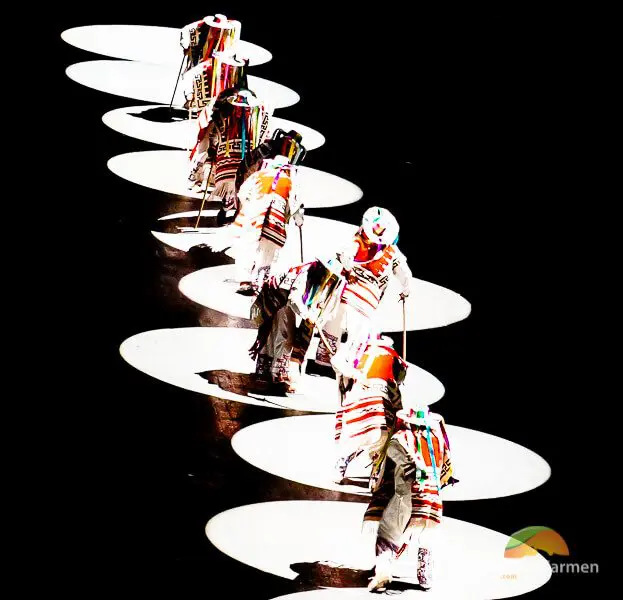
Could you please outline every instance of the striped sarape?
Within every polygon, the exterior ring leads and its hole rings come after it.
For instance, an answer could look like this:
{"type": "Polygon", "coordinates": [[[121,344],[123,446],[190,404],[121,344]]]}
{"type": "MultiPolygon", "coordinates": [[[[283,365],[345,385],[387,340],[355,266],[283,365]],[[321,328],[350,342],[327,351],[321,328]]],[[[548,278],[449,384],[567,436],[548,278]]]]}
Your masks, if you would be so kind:
{"type": "MultiPolygon", "coordinates": [[[[439,524],[442,518],[443,506],[440,491],[447,485],[455,483],[450,455],[450,448],[442,416],[430,413],[430,428],[412,425],[399,420],[397,424],[398,429],[391,438],[403,447],[411,462],[411,466],[415,473],[415,477],[411,486],[411,517],[406,529],[420,525],[433,526],[439,524]],[[430,445],[427,437],[430,432],[430,445]]],[[[380,521],[389,502],[395,493],[394,466],[393,461],[385,459],[380,467],[381,472],[379,485],[373,491],[371,500],[364,516],[364,521],[380,521]]]]}
{"type": "Polygon", "coordinates": [[[223,206],[224,210],[232,210],[236,208],[237,198],[235,184],[237,171],[243,155],[242,149],[243,139],[230,139],[218,145],[215,161],[214,189],[211,194],[210,201],[221,201],[223,206]]]}
{"type": "MultiPolygon", "coordinates": [[[[439,524],[441,520],[443,507],[441,497],[435,484],[413,482],[411,498],[411,518],[407,528],[411,528],[426,522],[428,527],[439,524]]],[[[373,493],[372,498],[364,515],[364,521],[380,521],[387,506],[394,493],[394,463],[387,463],[382,481],[378,489],[373,493]]]]}
{"type": "Polygon", "coordinates": [[[195,185],[205,180],[206,162],[214,162],[213,177],[215,187],[208,200],[222,202],[224,210],[230,210],[237,207],[238,201],[237,175],[239,166],[246,155],[263,142],[267,134],[271,111],[266,105],[251,106],[233,105],[222,95],[217,99],[211,99],[201,112],[197,121],[199,126],[197,141],[190,154],[190,179],[195,185]]]}
{"type": "Polygon", "coordinates": [[[362,373],[362,377],[354,382],[351,388],[343,392],[340,410],[336,413],[335,438],[341,456],[345,457],[362,448],[378,447],[380,451],[395,425],[396,412],[402,408],[402,404],[399,383],[404,377],[406,365],[392,347],[379,345],[369,345],[357,369],[362,373]]]}
{"type": "Polygon", "coordinates": [[[362,254],[366,251],[361,247],[361,241],[356,239],[360,246],[351,269],[351,277],[342,297],[342,302],[348,305],[362,314],[370,317],[379,305],[388,282],[391,266],[391,258],[395,249],[391,246],[386,247],[379,255],[368,261],[362,254]]]}
{"type": "Polygon", "coordinates": [[[371,247],[364,242],[359,234],[355,238],[356,249],[351,269],[348,283],[342,296],[342,302],[366,317],[371,318],[378,307],[388,285],[390,276],[395,273],[405,270],[406,266],[405,258],[395,245],[387,246],[378,252],[377,246],[371,247]]]}
{"type": "Polygon", "coordinates": [[[264,221],[260,237],[267,239],[280,247],[284,246],[286,239],[286,220],[288,216],[288,208],[287,201],[276,193],[269,194],[270,204],[266,212],[264,221]]]}
{"type": "Polygon", "coordinates": [[[284,247],[286,240],[286,225],[291,213],[291,208],[290,204],[293,199],[293,185],[288,168],[277,169],[273,166],[253,173],[240,188],[239,197],[241,208],[233,224],[236,236],[248,244],[257,243],[262,238],[268,239],[279,247],[284,247]]]}
{"type": "Polygon", "coordinates": [[[340,449],[340,454],[345,457],[362,448],[383,444],[392,426],[392,415],[401,408],[400,403],[400,396],[395,383],[382,380],[368,380],[363,384],[355,384],[347,394],[351,401],[346,401],[336,414],[335,439],[340,449]]]}

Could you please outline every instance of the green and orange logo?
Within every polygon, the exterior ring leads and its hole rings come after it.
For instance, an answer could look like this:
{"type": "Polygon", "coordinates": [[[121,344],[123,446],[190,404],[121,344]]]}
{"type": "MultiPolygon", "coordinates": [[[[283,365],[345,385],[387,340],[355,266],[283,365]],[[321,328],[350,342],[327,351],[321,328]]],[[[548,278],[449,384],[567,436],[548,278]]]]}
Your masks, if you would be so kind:
{"type": "Polygon", "coordinates": [[[564,539],[556,532],[549,528],[541,526],[531,526],[523,529],[512,535],[506,546],[504,554],[505,558],[519,558],[536,555],[539,550],[546,552],[550,556],[556,555],[565,556],[569,556],[569,549],[564,539]]]}

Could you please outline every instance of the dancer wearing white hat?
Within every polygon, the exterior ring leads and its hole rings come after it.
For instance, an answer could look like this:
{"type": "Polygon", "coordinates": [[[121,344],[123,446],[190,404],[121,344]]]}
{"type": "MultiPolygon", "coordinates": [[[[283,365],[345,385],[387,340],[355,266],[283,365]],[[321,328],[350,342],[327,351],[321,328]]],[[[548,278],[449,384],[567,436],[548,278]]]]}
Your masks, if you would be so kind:
{"type": "Polygon", "coordinates": [[[394,431],[397,411],[402,408],[400,385],[406,376],[407,364],[393,348],[393,341],[389,337],[378,335],[372,337],[357,368],[357,380],[338,375],[341,405],[336,415],[335,437],[338,457],[335,467],[335,482],[343,483],[349,463],[367,448],[370,453],[380,452],[394,431]]]}
{"type": "MultiPolygon", "coordinates": [[[[268,285],[264,278],[253,314],[257,322],[263,324],[251,353],[252,358],[262,358],[258,363],[258,374],[265,372],[265,365],[272,361],[275,370],[271,379],[286,382],[289,392],[295,392],[303,370],[303,363],[315,328],[321,336],[316,355],[316,364],[331,366],[341,377],[358,380],[362,373],[357,370],[375,326],[373,317],[391,277],[395,276],[402,285],[401,299],[408,297],[411,273],[404,257],[396,245],[399,228],[395,218],[385,209],[374,207],[364,213],[362,225],[345,250],[326,260],[320,259],[294,268],[298,271],[286,294],[283,289],[279,294],[279,303],[272,299],[274,290],[283,284],[268,285]],[[268,362],[257,353],[261,348],[272,357],[268,362]],[[271,339],[287,340],[278,346],[270,343],[271,339]],[[347,340],[340,345],[341,337],[346,330],[347,340]],[[277,304],[284,309],[277,311],[277,304]]],[[[288,281],[289,277],[277,275],[272,267],[270,280],[288,281]]],[[[253,180],[251,176],[244,185],[253,180]]]]}
{"type": "Polygon", "coordinates": [[[299,200],[296,187],[296,167],[288,163],[287,157],[279,155],[272,159],[265,161],[263,167],[251,175],[242,185],[239,192],[240,212],[232,226],[236,234],[233,244],[236,254],[236,265],[239,272],[238,277],[241,281],[239,291],[243,293],[256,294],[262,287],[263,283],[271,274],[271,268],[278,259],[280,250],[286,243],[288,223],[292,220],[298,227],[302,227],[304,210],[299,200]]]}
{"type": "Polygon", "coordinates": [[[400,410],[397,414],[396,431],[385,448],[371,458],[375,461],[370,483],[373,496],[364,516],[364,522],[378,522],[375,550],[376,557],[375,574],[370,583],[369,590],[374,592],[384,590],[391,581],[393,562],[412,544],[418,546],[417,578],[421,588],[428,589],[432,586],[433,571],[432,552],[436,528],[442,521],[442,507],[441,488],[456,483],[450,457],[450,447],[443,419],[439,414],[430,413],[427,406],[419,406],[414,409],[400,410]]]}
{"type": "Polygon", "coordinates": [[[365,350],[371,331],[374,327],[374,315],[385,292],[391,277],[396,277],[402,288],[400,299],[404,299],[409,295],[411,275],[406,259],[397,246],[399,226],[394,216],[384,208],[372,207],[364,213],[361,225],[354,238],[342,252],[338,253],[339,260],[348,274],[347,284],[342,294],[340,308],[332,319],[324,325],[323,334],[331,348],[321,344],[315,361],[322,365],[332,365],[335,370],[348,377],[356,378],[355,370],[365,350]],[[341,338],[344,331],[348,333],[345,343],[341,343],[341,338]]]}

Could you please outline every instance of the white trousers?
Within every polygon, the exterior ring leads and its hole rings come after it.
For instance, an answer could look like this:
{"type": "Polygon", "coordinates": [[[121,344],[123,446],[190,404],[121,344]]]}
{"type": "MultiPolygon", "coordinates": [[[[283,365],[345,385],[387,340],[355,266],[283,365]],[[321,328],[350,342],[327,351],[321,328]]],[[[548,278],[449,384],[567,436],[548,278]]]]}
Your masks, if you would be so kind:
{"type": "Polygon", "coordinates": [[[278,257],[279,247],[271,241],[264,238],[260,238],[259,242],[245,243],[241,241],[236,246],[236,272],[238,281],[249,281],[255,284],[261,289],[264,280],[270,277],[271,267],[278,257]]]}

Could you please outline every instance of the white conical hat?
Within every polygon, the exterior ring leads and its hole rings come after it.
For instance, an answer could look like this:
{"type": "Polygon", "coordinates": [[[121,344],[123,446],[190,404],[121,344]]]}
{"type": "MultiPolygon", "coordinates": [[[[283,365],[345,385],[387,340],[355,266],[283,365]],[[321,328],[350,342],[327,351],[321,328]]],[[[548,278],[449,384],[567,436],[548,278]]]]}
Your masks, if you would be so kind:
{"type": "Polygon", "coordinates": [[[367,237],[374,243],[386,246],[397,243],[399,231],[399,226],[397,221],[389,210],[376,206],[370,208],[364,213],[362,221],[362,228],[367,237]]]}

